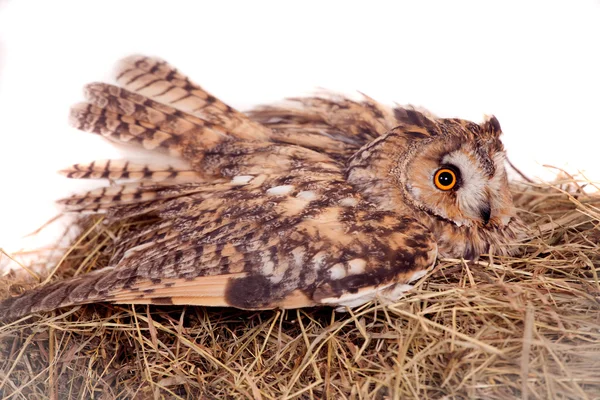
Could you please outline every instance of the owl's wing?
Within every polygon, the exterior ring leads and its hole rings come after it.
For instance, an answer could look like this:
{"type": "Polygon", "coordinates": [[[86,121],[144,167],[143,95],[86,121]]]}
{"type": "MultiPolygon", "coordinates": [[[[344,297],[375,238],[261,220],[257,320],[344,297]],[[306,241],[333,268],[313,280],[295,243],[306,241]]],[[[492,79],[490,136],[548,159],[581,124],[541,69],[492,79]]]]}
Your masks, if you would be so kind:
{"type": "MultiPolygon", "coordinates": [[[[0,319],[12,319],[32,312],[49,310],[70,305],[104,301],[113,303],[182,304],[209,306],[228,306],[245,309],[295,308],[319,305],[358,306],[378,296],[395,301],[406,288],[407,283],[423,275],[435,261],[436,245],[430,233],[413,219],[371,209],[344,184],[322,174],[314,179],[290,175],[276,178],[262,175],[254,176],[242,185],[233,182],[219,184],[167,199],[144,210],[157,218],[140,230],[117,240],[115,259],[110,267],[71,279],[45,286],[0,304],[0,319]]],[[[117,201],[105,204],[107,211],[118,209],[117,201]]],[[[144,201],[134,204],[144,208],[144,201]]]]}
{"type": "MultiPolygon", "coordinates": [[[[194,154],[194,169],[173,170],[109,161],[74,166],[64,172],[75,177],[116,178],[127,177],[128,182],[75,195],[62,201],[67,211],[104,213],[108,221],[132,217],[149,217],[147,224],[115,241],[110,267],[85,275],[46,286],[0,304],[0,318],[14,318],[28,313],[76,304],[104,301],[116,303],[188,304],[211,306],[229,306],[246,309],[293,308],[323,304],[357,306],[379,295],[396,299],[405,283],[421,275],[435,261],[436,245],[428,230],[413,219],[374,209],[344,180],[344,165],[319,152],[281,143],[237,140],[223,128],[227,140],[196,140],[212,133],[201,122],[191,129],[173,119],[155,118],[154,111],[134,112],[127,116],[112,111],[112,120],[125,122],[136,129],[148,129],[152,134],[126,134],[104,120],[96,120],[96,108],[106,115],[108,109],[88,104],[76,107],[76,123],[93,119],[92,123],[83,126],[116,139],[129,138],[144,145],[146,140],[155,143],[157,132],[180,132],[183,138],[177,141],[161,140],[157,145],[183,155],[194,154]]],[[[181,113],[177,118],[190,122],[190,117],[181,113]]]]}
{"type": "Polygon", "coordinates": [[[138,55],[132,55],[121,60],[117,65],[115,72],[117,83],[128,90],[142,95],[157,102],[164,104],[205,120],[210,123],[221,126],[240,139],[260,140],[268,140],[272,131],[259,123],[251,121],[247,116],[224,103],[198,85],[165,61],[157,58],[138,55]]]}
{"type": "MultiPolygon", "coordinates": [[[[216,124],[217,118],[229,119],[230,110],[214,118],[187,106],[193,114],[171,106],[188,100],[169,99],[167,105],[119,87],[103,84],[91,84],[87,91],[88,102],[74,107],[71,118],[75,126],[116,141],[134,143],[151,150],[163,150],[187,160],[190,168],[159,167],[111,161],[75,165],[63,172],[69,177],[83,178],[126,179],[124,183],[73,196],[62,201],[66,209],[73,212],[105,213],[107,221],[133,217],[148,217],[146,224],[115,241],[112,249],[113,257],[109,267],[71,279],[45,286],[0,304],[0,319],[13,318],[29,313],[71,305],[103,301],[118,303],[163,303],[237,307],[245,309],[292,308],[322,304],[354,306],[367,302],[378,295],[395,300],[409,281],[422,275],[435,261],[436,245],[430,232],[413,219],[374,209],[344,180],[345,164],[322,152],[277,141],[261,140],[262,129],[240,132],[235,123],[216,124]],[[246,140],[252,132],[253,141],[246,140]]],[[[140,70],[156,75],[160,68],[139,64],[140,70]]],[[[130,78],[125,84],[130,86],[145,77],[130,78]]],[[[163,80],[169,84],[176,75],[168,73],[163,80]]],[[[144,84],[150,87],[159,82],[150,80],[144,84]]]]}
{"type": "Polygon", "coordinates": [[[143,95],[153,100],[173,107],[225,128],[239,138],[254,140],[267,140],[298,145],[329,154],[340,159],[349,156],[365,144],[385,133],[399,124],[395,109],[385,106],[364,94],[358,102],[345,97],[326,93],[319,97],[295,98],[280,106],[265,106],[250,111],[247,116],[224,103],[198,85],[165,61],[157,58],[138,55],[133,55],[120,61],[116,69],[116,79],[119,84],[130,91],[143,95]]]}

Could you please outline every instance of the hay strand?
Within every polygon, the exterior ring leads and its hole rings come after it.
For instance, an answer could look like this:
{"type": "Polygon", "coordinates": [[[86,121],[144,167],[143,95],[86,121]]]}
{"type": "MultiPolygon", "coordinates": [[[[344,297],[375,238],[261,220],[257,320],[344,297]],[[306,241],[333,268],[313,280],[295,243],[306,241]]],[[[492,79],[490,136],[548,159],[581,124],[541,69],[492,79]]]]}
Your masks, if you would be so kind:
{"type": "MultiPolygon", "coordinates": [[[[454,399],[477,398],[496,399],[597,398],[600,388],[600,196],[585,193],[583,185],[568,177],[551,185],[530,183],[514,185],[515,204],[534,234],[524,245],[521,257],[483,257],[475,262],[445,259],[402,300],[394,305],[369,304],[340,315],[327,308],[284,311],[247,312],[233,309],[163,306],[121,306],[101,304],[77,307],[25,318],[0,326],[0,397],[5,399],[136,398],[172,399],[203,398],[306,399],[311,398],[348,399],[387,398],[454,399]]],[[[127,221],[106,227],[95,218],[82,221],[83,233],[48,279],[60,279],[104,266],[108,261],[101,249],[135,224],[127,221]]],[[[22,276],[13,274],[0,281],[0,296],[15,295],[32,284],[22,276]]]]}

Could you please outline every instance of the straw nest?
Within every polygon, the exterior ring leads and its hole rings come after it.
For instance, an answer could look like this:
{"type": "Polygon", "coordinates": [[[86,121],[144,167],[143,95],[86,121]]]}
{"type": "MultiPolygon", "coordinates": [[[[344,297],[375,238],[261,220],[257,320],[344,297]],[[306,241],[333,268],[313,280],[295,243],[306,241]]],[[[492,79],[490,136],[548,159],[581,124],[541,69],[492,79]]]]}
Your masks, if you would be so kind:
{"type": "MultiPolygon", "coordinates": [[[[256,312],[195,307],[88,305],[30,317],[8,324],[0,324],[0,397],[5,399],[222,398],[281,399],[285,398],[378,399],[398,398],[441,399],[483,398],[494,399],[600,398],[600,197],[585,194],[577,183],[564,181],[548,185],[520,184],[513,187],[519,212],[534,233],[520,258],[484,257],[478,261],[442,260],[403,300],[394,305],[369,304],[348,313],[334,313],[330,308],[256,312]]],[[[106,265],[103,247],[134,223],[125,221],[109,227],[88,218],[83,235],[56,271],[56,280],[106,265]]],[[[15,294],[33,285],[14,275],[0,279],[0,297],[15,294]]]]}

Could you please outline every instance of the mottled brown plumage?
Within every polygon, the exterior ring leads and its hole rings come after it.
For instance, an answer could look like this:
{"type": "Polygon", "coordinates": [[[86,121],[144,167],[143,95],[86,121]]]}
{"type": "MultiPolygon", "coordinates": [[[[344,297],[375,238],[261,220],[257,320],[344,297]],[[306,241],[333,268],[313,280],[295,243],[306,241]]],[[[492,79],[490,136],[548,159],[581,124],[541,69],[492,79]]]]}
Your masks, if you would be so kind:
{"type": "Polygon", "coordinates": [[[71,120],[75,127],[117,141],[171,154],[186,161],[187,167],[154,166],[111,160],[75,165],[62,171],[69,178],[110,179],[120,183],[60,200],[68,212],[105,214],[108,221],[136,217],[152,217],[152,222],[115,240],[111,247],[113,255],[110,267],[36,289],[0,304],[1,320],[70,305],[94,302],[172,304],[236,307],[246,309],[293,308],[321,305],[354,307],[376,298],[393,302],[433,265],[437,256],[473,258],[489,250],[502,254],[511,254],[522,227],[515,215],[507,185],[499,124],[494,117],[480,125],[457,119],[440,119],[410,108],[388,108],[365,96],[359,101],[333,96],[294,99],[284,106],[260,107],[246,115],[229,107],[163,61],[136,55],[120,62],[116,78],[121,87],[97,82],[86,86],[86,102],[72,107],[71,120]],[[449,168],[456,175],[453,190],[441,190],[436,184],[441,168],[449,168]]]}

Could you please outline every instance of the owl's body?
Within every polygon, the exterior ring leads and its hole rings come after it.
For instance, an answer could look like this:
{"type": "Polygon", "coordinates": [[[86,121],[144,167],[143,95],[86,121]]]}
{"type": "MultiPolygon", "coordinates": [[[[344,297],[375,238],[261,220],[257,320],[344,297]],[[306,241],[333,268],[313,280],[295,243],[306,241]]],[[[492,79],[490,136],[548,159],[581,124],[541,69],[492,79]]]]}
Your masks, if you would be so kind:
{"type": "Polygon", "coordinates": [[[439,256],[472,258],[488,251],[509,255],[522,226],[515,216],[504,170],[504,157],[499,124],[494,117],[480,125],[457,119],[438,119],[412,109],[389,109],[366,97],[359,102],[337,97],[297,99],[287,107],[263,107],[244,115],[221,102],[163,61],[134,55],[121,62],[116,80],[122,87],[99,83],[86,86],[87,102],[73,107],[71,117],[75,126],[113,140],[167,153],[187,161],[187,167],[165,167],[117,161],[98,161],[87,165],[77,164],[63,172],[70,178],[109,179],[120,183],[61,200],[68,212],[104,214],[108,221],[144,217],[150,222],[118,239],[107,249],[112,255],[110,267],[40,288],[0,304],[0,319],[13,318],[32,312],[91,302],[178,304],[236,307],[246,309],[294,308],[324,305],[355,307],[376,298],[394,302],[410,287],[409,283],[423,276],[439,256]]]}

